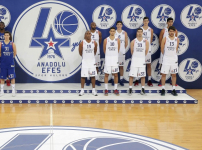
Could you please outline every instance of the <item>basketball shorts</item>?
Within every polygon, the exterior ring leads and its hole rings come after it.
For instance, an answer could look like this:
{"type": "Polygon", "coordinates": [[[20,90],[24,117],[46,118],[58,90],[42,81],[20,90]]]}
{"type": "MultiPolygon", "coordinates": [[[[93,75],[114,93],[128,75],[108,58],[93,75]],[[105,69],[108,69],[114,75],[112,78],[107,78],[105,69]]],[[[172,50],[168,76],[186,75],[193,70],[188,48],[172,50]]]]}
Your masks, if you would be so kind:
{"type": "Polygon", "coordinates": [[[104,72],[107,74],[114,74],[119,72],[119,67],[117,66],[105,66],[104,68],[104,72]]]}
{"type": "Polygon", "coordinates": [[[123,55],[118,57],[118,60],[119,66],[124,66],[125,62],[125,54],[123,55]]]}
{"type": "Polygon", "coordinates": [[[162,64],[163,60],[163,54],[160,52],[159,64],[162,64]]]}
{"type": "Polygon", "coordinates": [[[129,76],[134,77],[145,77],[146,75],[146,67],[131,67],[129,74],[129,76]]]}
{"type": "Polygon", "coordinates": [[[95,67],[93,68],[81,68],[81,77],[93,77],[97,76],[97,72],[95,67]]]}
{"type": "Polygon", "coordinates": [[[151,62],[151,51],[149,51],[146,56],[145,59],[146,64],[150,64],[151,62]]]}
{"type": "Polygon", "coordinates": [[[95,65],[96,67],[100,67],[100,54],[99,54],[95,56],[95,65]]]}
{"type": "Polygon", "coordinates": [[[177,74],[178,72],[178,64],[170,65],[166,65],[162,64],[161,71],[162,74],[170,74],[168,73],[173,74],[177,74]]]}
{"type": "Polygon", "coordinates": [[[0,72],[1,71],[0,75],[1,73],[0,77],[1,75],[1,79],[8,79],[6,78],[11,79],[12,79],[16,78],[15,69],[16,68],[1,68],[0,72]]]}

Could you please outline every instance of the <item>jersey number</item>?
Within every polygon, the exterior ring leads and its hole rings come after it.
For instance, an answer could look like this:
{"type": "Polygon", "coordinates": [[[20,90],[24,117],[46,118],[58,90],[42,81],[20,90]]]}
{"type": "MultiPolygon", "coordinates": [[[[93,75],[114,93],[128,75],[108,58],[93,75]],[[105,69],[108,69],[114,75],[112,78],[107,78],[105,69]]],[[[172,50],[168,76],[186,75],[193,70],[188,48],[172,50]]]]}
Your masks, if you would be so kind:
{"type": "Polygon", "coordinates": [[[142,43],[138,43],[138,47],[142,47],[142,43]]]}
{"type": "Polygon", "coordinates": [[[90,47],[91,49],[91,45],[87,45],[88,50],[90,47]]]}
{"type": "Polygon", "coordinates": [[[170,46],[174,46],[174,42],[170,42],[170,46]]]}

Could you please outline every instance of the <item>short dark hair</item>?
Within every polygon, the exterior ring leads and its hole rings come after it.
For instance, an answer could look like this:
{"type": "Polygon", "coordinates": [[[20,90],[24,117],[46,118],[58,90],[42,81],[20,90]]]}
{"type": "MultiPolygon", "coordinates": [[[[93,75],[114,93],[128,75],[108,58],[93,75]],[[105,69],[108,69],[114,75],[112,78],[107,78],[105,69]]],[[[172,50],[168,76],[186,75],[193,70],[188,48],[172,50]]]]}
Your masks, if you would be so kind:
{"type": "Polygon", "coordinates": [[[144,31],[143,30],[142,28],[138,28],[137,31],[138,33],[138,30],[144,31]]]}
{"type": "Polygon", "coordinates": [[[118,21],[117,20],[116,25],[119,23],[121,23],[123,26],[123,22],[122,21],[118,21]]]}
{"type": "Polygon", "coordinates": [[[12,41],[12,36],[10,32],[9,31],[5,31],[4,34],[5,36],[5,34],[9,34],[10,37],[9,40],[12,41]]]}
{"type": "Polygon", "coordinates": [[[111,27],[110,30],[112,29],[116,30],[115,27],[111,27]]]}
{"type": "Polygon", "coordinates": [[[167,19],[167,23],[168,22],[171,20],[172,20],[174,19],[170,17],[170,18],[167,19]]]}
{"type": "Polygon", "coordinates": [[[144,17],[143,20],[148,19],[149,21],[149,17],[144,17]]]}
{"type": "Polygon", "coordinates": [[[172,30],[176,31],[176,28],[173,26],[171,26],[167,29],[169,30],[167,31],[172,30]]]}
{"type": "Polygon", "coordinates": [[[4,24],[4,25],[6,24],[2,21],[0,21],[0,23],[4,24]]]}

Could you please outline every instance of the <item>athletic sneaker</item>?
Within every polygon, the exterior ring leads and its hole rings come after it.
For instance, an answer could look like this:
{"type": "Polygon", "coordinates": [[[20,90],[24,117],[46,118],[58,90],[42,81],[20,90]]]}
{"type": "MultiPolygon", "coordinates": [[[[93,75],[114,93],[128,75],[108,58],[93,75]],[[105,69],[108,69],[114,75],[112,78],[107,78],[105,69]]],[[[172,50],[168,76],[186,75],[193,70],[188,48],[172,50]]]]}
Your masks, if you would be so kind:
{"type": "Polygon", "coordinates": [[[148,86],[153,87],[153,85],[150,79],[147,84],[148,86]]]}
{"type": "Polygon", "coordinates": [[[119,82],[121,86],[124,86],[123,80],[122,78],[119,82]]]}
{"type": "MultiPolygon", "coordinates": [[[[171,80],[170,85],[172,85],[172,81],[171,80]]],[[[176,83],[175,86],[178,86],[176,83]]]]}
{"type": "Polygon", "coordinates": [[[7,86],[10,86],[10,80],[8,79],[6,80],[7,86]]]}
{"type": "Polygon", "coordinates": [[[139,84],[138,80],[136,80],[134,84],[134,86],[138,86],[139,84]]]}
{"type": "Polygon", "coordinates": [[[119,92],[116,88],[116,90],[114,90],[114,94],[118,96],[119,96],[119,92]]]}
{"type": "Polygon", "coordinates": [[[97,92],[96,91],[92,91],[92,93],[94,96],[98,96],[97,92]]]}
{"type": "Polygon", "coordinates": [[[129,88],[129,93],[128,93],[130,97],[132,94],[132,88],[129,88]]]}
{"type": "Polygon", "coordinates": [[[16,96],[15,91],[12,91],[12,96],[15,97],[16,96]]]}
{"type": "Polygon", "coordinates": [[[174,90],[170,93],[174,96],[178,96],[178,95],[175,89],[172,89],[174,90]]]}
{"type": "Polygon", "coordinates": [[[165,89],[162,89],[161,94],[161,96],[165,96],[165,89]]]}
{"type": "Polygon", "coordinates": [[[95,83],[97,86],[101,86],[101,84],[97,79],[95,83]]]}
{"type": "Polygon", "coordinates": [[[87,79],[86,80],[86,86],[90,86],[91,81],[87,79]]]}
{"type": "Polygon", "coordinates": [[[79,96],[80,96],[84,95],[84,91],[81,90],[79,94],[79,96]]]}
{"type": "Polygon", "coordinates": [[[108,96],[108,90],[105,90],[104,95],[107,96],[108,96]]]}
{"type": "Polygon", "coordinates": [[[114,85],[114,79],[110,79],[113,81],[111,83],[113,87],[114,85]]]}
{"type": "Polygon", "coordinates": [[[143,87],[140,93],[142,95],[146,95],[145,90],[143,87]]]}

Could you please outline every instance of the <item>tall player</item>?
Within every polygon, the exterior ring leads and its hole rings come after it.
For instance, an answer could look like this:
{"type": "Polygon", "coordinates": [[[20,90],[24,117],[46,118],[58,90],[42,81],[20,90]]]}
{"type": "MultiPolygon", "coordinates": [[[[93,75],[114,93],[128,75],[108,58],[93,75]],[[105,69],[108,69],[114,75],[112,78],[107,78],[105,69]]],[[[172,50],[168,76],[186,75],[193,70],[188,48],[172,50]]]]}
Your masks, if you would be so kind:
{"type": "Polygon", "coordinates": [[[178,57],[177,52],[179,44],[179,39],[176,37],[175,36],[176,30],[174,26],[170,26],[168,30],[169,34],[168,36],[163,38],[161,45],[161,52],[163,55],[163,59],[161,71],[162,75],[162,80],[161,78],[162,86],[162,90],[161,95],[164,96],[165,96],[165,84],[166,76],[169,72],[172,76],[172,81],[173,91],[171,93],[172,95],[177,96],[177,94],[175,90],[176,80],[176,73],[178,73],[178,57]]]}
{"type": "MultiPolygon", "coordinates": [[[[168,36],[169,32],[168,34],[168,28],[171,26],[173,26],[173,18],[168,18],[167,21],[167,27],[161,30],[159,37],[159,44],[161,47],[161,43],[163,38],[168,36]]],[[[159,64],[159,65],[161,69],[163,58],[163,57],[162,53],[160,53],[159,64]]],[[[175,37],[178,37],[178,32],[176,28],[175,33],[175,37]]],[[[160,80],[158,85],[161,86],[161,82],[160,80]]],[[[172,76],[171,78],[171,83],[172,81],[172,76]]],[[[172,83],[171,84],[172,86],[172,83]]],[[[177,84],[176,85],[177,87],[177,84]]]]}
{"type": "MultiPolygon", "coordinates": [[[[120,80],[119,82],[121,86],[124,86],[123,79],[124,68],[123,67],[125,63],[125,56],[126,48],[128,45],[128,38],[127,31],[126,33],[123,29],[122,31],[123,24],[122,21],[117,21],[116,25],[117,29],[115,35],[117,37],[120,39],[120,48],[118,62],[119,60],[119,68],[120,76],[120,80]]],[[[112,84],[113,86],[113,82],[115,81],[112,80],[112,84]]],[[[112,79],[115,77],[113,76],[112,76],[112,79]]]]}
{"type": "MultiPolygon", "coordinates": [[[[0,42],[5,40],[4,39],[5,26],[4,22],[0,22],[0,42]]],[[[8,79],[6,80],[7,86],[10,86],[10,80],[8,79]]],[[[0,65],[1,63],[1,57],[0,59],[0,65]]]]}
{"type": "Polygon", "coordinates": [[[97,96],[97,94],[95,88],[95,76],[97,75],[95,63],[95,57],[97,50],[97,43],[93,40],[91,38],[91,33],[90,31],[86,31],[85,33],[85,37],[83,41],[79,44],[79,53],[82,57],[82,61],[81,76],[81,90],[79,94],[79,96],[85,95],[84,94],[84,90],[85,78],[87,77],[91,77],[92,87],[92,93],[93,95],[97,96]]]}
{"type": "Polygon", "coordinates": [[[131,66],[129,74],[129,95],[132,95],[132,89],[133,79],[134,77],[138,78],[137,77],[141,78],[141,83],[142,87],[140,95],[145,95],[145,90],[144,88],[145,84],[146,68],[145,59],[148,53],[149,47],[149,41],[148,41],[144,38],[143,37],[143,30],[142,28],[138,28],[137,31],[137,38],[134,39],[131,43],[131,53],[132,55],[131,66]]]}
{"type": "Polygon", "coordinates": [[[108,96],[108,78],[109,74],[115,75],[114,76],[114,94],[118,96],[119,95],[119,91],[117,90],[118,82],[118,74],[119,70],[118,63],[118,59],[120,47],[120,41],[116,36],[115,38],[115,33],[116,31],[114,27],[111,27],[109,32],[110,34],[110,36],[104,40],[103,48],[105,55],[105,64],[104,68],[105,76],[104,82],[105,80],[105,96],[108,96]]]}
{"type": "MultiPolygon", "coordinates": [[[[147,70],[148,80],[147,85],[152,87],[153,85],[151,81],[151,54],[152,50],[151,48],[151,44],[153,40],[153,29],[148,26],[149,22],[149,18],[148,17],[144,17],[143,20],[143,24],[145,24],[141,27],[143,30],[143,38],[145,38],[149,43],[149,49],[147,54],[146,57],[145,61],[147,66],[147,70]]],[[[134,85],[137,86],[138,84],[138,80],[136,80],[134,85]]],[[[136,79],[138,79],[137,77],[136,79]]]]}
{"type": "MultiPolygon", "coordinates": [[[[98,80],[99,76],[98,78],[98,74],[100,65],[100,45],[102,41],[102,35],[100,31],[96,30],[96,23],[94,22],[92,22],[90,26],[91,26],[91,31],[90,29],[91,33],[91,39],[95,41],[97,44],[97,52],[95,56],[95,61],[97,73],[96,80],[95,84],[98,86],[101,86],[100,82],[98,80]]],[[[90,79],[86,78],[88,79],[86,85],[89,86],[90,84],[90,79]]]]}
{"type": "Polygon", "coordinates": [[[12,37],[10,32],[9,31],[5,31],[4,34],[4,38],[6,39],[0,43],[0,47],[1,63],[1,96],[5,95],[4,94],[4,80],[8,78],[11,79],[12,92],[12,96],[15,96],[15,77],[16,79],[15,70],[14,58],[16,55],[16,45],[11,41],[12,37]]]}

